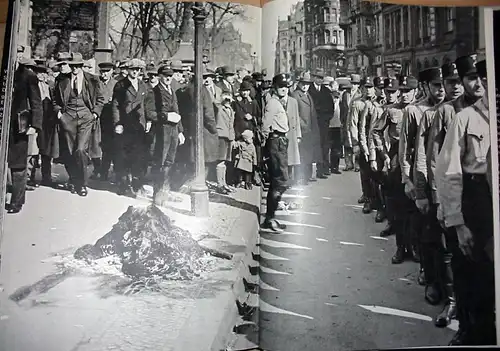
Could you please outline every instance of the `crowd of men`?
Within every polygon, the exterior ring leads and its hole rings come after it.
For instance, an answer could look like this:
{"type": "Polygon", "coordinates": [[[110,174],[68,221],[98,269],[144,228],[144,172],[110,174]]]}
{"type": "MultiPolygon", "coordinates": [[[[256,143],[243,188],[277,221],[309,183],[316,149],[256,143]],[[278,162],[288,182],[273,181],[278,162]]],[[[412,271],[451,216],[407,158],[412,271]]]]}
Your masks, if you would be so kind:
{"type": "MultiPolygon", "coordinates": [[[[493,222],[491,186],[488,176],[490,164],[490,134],[485,60],[476,63],[476,55],[468,55],[439,67],[423,69],[417,76],[365,77],[356,74],[335,79],[320,72],[305,73],[293,80],[291,74],[281,73],[267,81],[261,72],[233,71],[226,66],[203,71],[202,101],[205,169],[207,184],[216,192],[227,196],[239,186],[246,189],[268,183],[267,208],[262,228],[279,234],[286,226],[275,219],[283,193],[293,184],[303,184],[341,174],[340,159],[345,158],[345,171],[359,171],[364,214],[376,212],[375,221],[388,223],[381,236],[395,235],[397,248],[391,263],[399,264],[408,259],[420,263],[419,283],[425,286],[425,300],[432,305],[443,304],[443,311],[435,319],[436,326],[445,327],[456,317],[460,328],[449,345],[496,344],[493,257],[493,222]]],[[[118,65],[108,62],[99,63],[99,75],[91,74],[80,54],[60,53],[53,64],[24,57],[21,53],[15,75],[8,162],[10,170],[11,201],[7,206],[8,213],[19,213],[25,201],[25,191],[38,186],[35,176],[40,161],[43,185],[52,185],[52,164],[63,163],[68,175],[67,190],[82,197],[88,194],[88,166],[93,169],[92,178],[105,182],[116,182],[120,195],[139,196],[149,178],[153,184],[155,204],[167,202],[175,173],[188,177],[194,173],[195,102],[193,74],[179,62],[161,62],[156,66],[137,59],[126,60],[118,65]]]]}

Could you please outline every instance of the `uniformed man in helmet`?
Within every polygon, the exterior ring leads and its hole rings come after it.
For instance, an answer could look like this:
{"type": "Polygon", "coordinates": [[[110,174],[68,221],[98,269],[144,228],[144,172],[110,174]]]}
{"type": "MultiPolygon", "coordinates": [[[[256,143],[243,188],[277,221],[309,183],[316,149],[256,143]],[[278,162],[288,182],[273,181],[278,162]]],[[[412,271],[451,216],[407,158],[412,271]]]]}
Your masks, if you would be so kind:
{"type": "MultiPolygon", "coordinates": [[[[478,76],[475,64],[476,55],[468,55],[457,58],[454,63],[446,64],[442,67],[445,88],[448,101],[437,108],[429,132],[429,140],[426,147],[427,175],[431,193],[430,201],[437,207],[437,218],[443,227],[441,209],[437,196],[435,176],[436,161],[441,150],[448,127],[458,112],[473,104],[482,97],[484,90],[478,76]]],[[[461,291],[456,291],[455,287],[459,287],[462,276],[456,274],[452,261],[452,257],[450,248],[456,237],[454,231],[444,230],[445,242],[444,250],[440,256],[444,265],[442,273],[442,282],[446,296],[444,310],[435,318],[435,324],[440,327],[448,325],[455,316],[458,320],[460,329],[466,328],[467,322],[463,313],[461,313],[463,300],[461,291]],[[454,280],[458,280],[459,284],[454,284],[454,280]]]]}
{"type": "Polygon", "coordinates": [[[493,214],[491,188],[488,183],[486,172],[488,171],[488,155],[490,148],[490,126],[486,72],[486,61],[476,63],[477,74],[484,87],[484,96],[475,103],[459,112],[449,125],[440,154],[437,161],[435,174],[436,178],[437,194],[443,213],[444,222],[447,229],[453,229],[456,234],[456,240],[451,247],[456,274],[463,278],[462,286],[456,290],[464,294],[463,309],[467,322],[466,328],[461,327],[449,345],[496,345],[495,310],[495,287],[494,264],[486,251],[493,235],[493,214]]]}
{"type": "Polygon", "coordinates": [[[291,77],[287,74],[278,74],[273,79],[272,84],[274,93],[267,103],[264,110],[262,126],[262,133],[265,140],[266,155],[268,156],[267,166],[270,184],[268,189],[266,211],[265,219],[261,227],[280,233],[286,227],[275,220],[275,213],[282,196],[289,185],[288,164],[288,141],[287,134],[289,131],[288,117],[286,112],[288,103],[296,103],[296,101],[288,95],[292,82],[291,77]]]}

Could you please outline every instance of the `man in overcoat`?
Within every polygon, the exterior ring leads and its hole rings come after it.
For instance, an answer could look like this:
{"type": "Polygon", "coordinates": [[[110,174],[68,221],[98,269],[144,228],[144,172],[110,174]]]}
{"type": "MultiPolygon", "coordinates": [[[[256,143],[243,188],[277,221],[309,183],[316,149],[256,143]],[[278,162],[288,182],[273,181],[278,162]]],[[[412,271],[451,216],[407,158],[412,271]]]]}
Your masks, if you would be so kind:
{"type": "Polygon", "coordinates": [[[11,198],[10,203],[7,207],[8,213],[16,213],[20,212],[25,202],[25,195],[27,180],[28,143],[30,134],[40,133],[42,129],[43,117],[43,112],[37,76],[29,67],[35,66],[35,62],[32,59],[21,57],[18,62],[18,67],[14,75],[14,82],[13,97],[11,109],[11,118],[9,140],[8,158],[7,162],[11,173],[11,198]]]}
{"type": "Polygon", "coordinates": [[[71,59],[68,63],[72,70],[71,75],[63,77],[57,81],[54,93],[54,109],[60,122],[63,133],[65,146],[69,154],[66,161],[70,182],[70,191],[78,193],[81,196],[86,196],[88,192],[87,187],[88,175],[86,170],[90,160],[87,152],[93,127],[101,113],[104,101],[97,77],[82,71],[84,62],[80,53],[73,53],[71,59]]]}
{"type": "Polygon", "coordinates": [[[139,73],[145,65],[143,61],[138,59],[131,59],[127,66],[127,77],[117,82],[113,91],[112,110],[113,123],[115,131],[115,138],[117,150],[116,161],[116,165],[119,182],[119,194],[135,197],[138,191],[143,190],[143,180],[144,160],[146,152],[146,125],[145,102],[147,91],[146,83],[138,79],[139,73]]]}

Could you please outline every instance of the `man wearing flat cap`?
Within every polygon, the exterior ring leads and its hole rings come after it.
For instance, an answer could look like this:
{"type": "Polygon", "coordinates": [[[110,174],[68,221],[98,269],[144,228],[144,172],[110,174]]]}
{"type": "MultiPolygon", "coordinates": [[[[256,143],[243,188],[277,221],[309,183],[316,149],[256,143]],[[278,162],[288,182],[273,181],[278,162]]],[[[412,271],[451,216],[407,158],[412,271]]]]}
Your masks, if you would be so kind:
{"type": "Polygon", "coordinates": [[[116,169],[119,185],[119,194],[128,196],[135,197],[139,191],[143,190],[144,174],[144,163],[147,159],[146,140],[146,133],[147,125],[145,107],[145,100],[148,93],[146,83],[138,79],[139,73],[144,67],[144,63],[138,59],[133,59],[128,62],[127,69],[127,77],[117,82],[113,91],[112,106],[113,125],[115,134],[116,150],[116,169]],[[129,181],[129,176],[132,176],[132,182],[129,181]]]}
{"type": "Polygon", "coordinates": [[[179,111],[176,93],[172,86],[174,71],[166,66],[163,66],[158,69],[158,73],[160,81],[153,89],[154,97],[154,106],[146,106],[148,120],[154,123],[155,146],[153,156],[153,167],[152,172],[154,180],[154,187],[153,200],[155,204],[161,206],[167,201],[170,188],[169,180],[171,167],[173,166],[175,159],[178,145],[184,143],[183,127],[179,111]]]}
{"type": "Polygon", "coordinates": [[[14,74],[13,91],[13,97],[10,115],[11,119],[9,137],[9,143],[7,163],[11,174],[11,197],[10,204],[6,205],[7,212],[12,214],[20,212],[25,202],[25,195],[28,177],[27,171],[28,161],[28,148],[30,136],[41,132],[43,120],[43,113],[40,93],[37,76],[29,67],[35,67],[35,61],[26,57],[22,57],[17,60],[18,66],[14,74]]]}
{"type": "Polygon", "coordinates": [[[100,86],[104,101],[103,108],[99,119],[101,131],[100,140],[100,144],[102,151],[102,160],[94,160],[94,178],[98,178],[103,181],[107,181],[109,178],[109,173],[112,161],[114,163],[116,153],[114,149],[114,130],[111,103],[112,103],[113,91],[117,81],[113,76],[114,70],[114,65],[110,62],[103,62],[98,65],[100,73],[100,86]]]}
{"type": "Polygon", "coordinates": [[[455,269],[454,273],[456,278],[460,277],[461,282],[455,291],[459,310],[459,330],[449,345],[496,345],[495,310],[495,282],[493,261],[487,252],[493,237],[493,218],[492,195],[486,174],[489,168],[487,155],[490,149],[490,121],[489,117],[486,61],[476,62],[475,67],[484,87],[484,96],[475,103],[459,112],[448,127],[442,148],[437,161],[435,173],[438,199],[442,208],[445,227],[456,232],[456,240],[450,248],[455,269]]]}
{"type": "Polygon", "coordinates": [[[69,177],[68,190],[81,196],[86,196],[88,192],[87,187],[88,176],[87,167],[89,160],[88,150],[93,129],[102,110],[104,100],[97,77],[83,71],[83,59],[81,54],[73,52],[68,64],[71,68],[71,76],[60,76],[54,90],[54,108],[61,125],[64,137],[62,142],[67,153],[65,163],[69,177]]]}

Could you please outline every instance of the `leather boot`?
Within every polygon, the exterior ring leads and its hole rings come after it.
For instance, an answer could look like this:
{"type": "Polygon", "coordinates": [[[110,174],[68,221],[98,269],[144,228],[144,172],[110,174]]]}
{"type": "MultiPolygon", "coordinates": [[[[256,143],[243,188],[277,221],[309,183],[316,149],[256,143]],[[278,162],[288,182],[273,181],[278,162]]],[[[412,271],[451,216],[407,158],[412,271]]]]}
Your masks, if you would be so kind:
{"type": "Polygon", "coordinates": [[[380,237],[387,237],[393,234],[394,234],[393,226],[390,222],[385,229],[380,232],[380,237]]]}
{"type": "Polygon", "coordinates": [[[385,214],[383,210],[377,210],[377,212],[375,218],[375,222],[378,223],[382,223],[386,218],[385,214]]]}
{"type": "Polygon", "coordinates": [[[362,204],[366,202],[367,200],[365,196],[363,195],[357,200],[358,204],[362,204]]]}
{"type": "Polygon", "coordinates": [[[425,289],[425,299],[428,303],[432,305],[436,305],[440,303],[441,299],[441,293],[439,287],[437,283],[434,283],[427,285],[425,289]]]}
{"type": "Polygon", "coordinates": [[[426,279],[424,269],[421,267],[419,270],[418,278],[417,279],[417,283],[422,286],[424,286],[426,283],[426,279]]]}
{"type": "Polygon", "coordinates": [[[372,207],[370,201],[366,201],[364,204],[363,208],[362,210],[363,214],[368,214],[372,212],[372,207]]]}
{"type": "Polygon", "coordinates": [[[453,296],[449,296],[445,305],[441,313],[436,317],[435,321],[435,325],[438,327],[444,327],[448,326],[451,322],[451,320],[455,318],[457,310],[456,306],[456,302],[453,296]]]}
{"type": "Polygon", "coordinates": [[[405,251],[404,246],[398,246],[397,249],[396,253],[394,255],[391,260],[392,264],[401,264],[404,260],[404,255],[405,251]]]}
{"type": "Polygon", "coordinates": [[[451,263],[451,255],[445,251],[441,251],[437,258],[439,261],[440,259],[442,263],[441,270],[442,280],[444,287],[445,293],[447,297],[445,305],[442,312],[436,317],[435,322],[436,327],[446,327],[451,323],[451,319],[457,318],[457,307],[453,283],[453,273],[451,263]]]}

